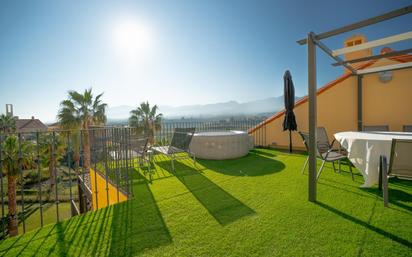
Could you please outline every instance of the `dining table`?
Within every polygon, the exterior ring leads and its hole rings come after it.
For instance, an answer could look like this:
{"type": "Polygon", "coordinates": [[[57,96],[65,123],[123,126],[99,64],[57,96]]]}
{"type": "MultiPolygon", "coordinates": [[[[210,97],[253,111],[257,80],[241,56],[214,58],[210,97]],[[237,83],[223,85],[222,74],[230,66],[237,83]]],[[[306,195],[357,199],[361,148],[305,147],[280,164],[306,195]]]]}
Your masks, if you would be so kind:
{"type": "MultiPolygon", "coordinates": [[[[389,164],[392,144],[392,139],[405,139],[412,140],[412,132],[387,132],[375,131],[361,132],[349,131],[347,132],[334,133],[334,137],[347,152],[348,154],[348,158],[351,162],[359,171],[362,175],[364,179],[364,184],[360,187],[371,187],[379,182],[379,166],[380,156],[383,155],[387,157],[389,164]]],[[[412,152],[411,157],[412,159],[412,152]]]]}

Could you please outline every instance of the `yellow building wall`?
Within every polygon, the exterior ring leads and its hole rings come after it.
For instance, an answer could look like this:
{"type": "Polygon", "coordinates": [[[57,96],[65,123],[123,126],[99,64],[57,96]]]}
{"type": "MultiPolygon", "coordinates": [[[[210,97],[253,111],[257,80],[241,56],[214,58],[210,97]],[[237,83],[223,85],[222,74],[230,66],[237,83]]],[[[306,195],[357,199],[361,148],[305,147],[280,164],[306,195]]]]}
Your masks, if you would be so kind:
{"type": "MultiPolygon", "coordinates": [[[[412,125],[412,69],[401,70],[393,71],[393,76],[390,83],[383,83],[379,81],[379,74],[371,74],[364,77],[363,84],[363,90],[364,94],[363,101],[363,111],[364,117],[363,121],[364,125],[388,125],[391,131],[403,131],[403,125],[412,125]]],[[[385,61],[384,64],[395,64],[398,62],[390,61],[385,61]]]]}
{"type": "MultiPolygon", "coordinates": [[[[378,74],[369,74],[364,76],[363,81],[363,125],[389,125],[391,131],[402,131],[404,125],[408,125],[412,124],[412,69],[405,69],[393,71],[393,79],[387,83],[383,83],[379,81],[378,74]]],[[[352,76],[326,90],[317,96],[317,124],[326,128],[331,141],[334,133],[345,131],[357,131],[357,78],[352,76]]],[[[281,116],[265,125],[266,127],[266,145],[278,148],[289,148],[289,131],[283,132],[282,124],[283,126],[284,115],[281,116]]],[[[308,131],[308,101],[294,108],[299,131],[308,131]]],[[[292,137],[294,149],[305,149],[298,132],[293,132],[292,137]]],[[[376,62],[372,67],[395,63],[399,62],[385,60],[376,62]]],[[[262,127],[250,134],[254,135],[261,133],[265,129],[262,127]]]]}
{"type": "Polygon", "coordinates": [[[119,202],[117,195],[118,194],[117,189],[114,185],[109,182],[108,185],[109,198],[107,202],[106,183],[105,178],[100,173],[96,172],[92,169],[90,171],[91,184],[93,207],[94,210],[103,208],[113,204],[125,201],[128,199],[126,194],[119,190],[119,202]],[[97,203],[96,200],[96,187],[97,189],[97,203]]]}

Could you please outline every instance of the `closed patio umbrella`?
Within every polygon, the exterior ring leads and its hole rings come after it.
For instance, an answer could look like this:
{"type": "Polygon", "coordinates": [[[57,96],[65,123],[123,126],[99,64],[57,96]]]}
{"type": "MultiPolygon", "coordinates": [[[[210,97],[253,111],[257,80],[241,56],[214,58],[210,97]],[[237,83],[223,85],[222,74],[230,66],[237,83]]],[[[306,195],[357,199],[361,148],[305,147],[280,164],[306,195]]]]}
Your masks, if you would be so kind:
{"type": "Polygon", "coordinates": [[[283,131],[289,130],[289,149],[291,153],[292,151],[292,142],[291,131],[295,131],[297,130],[297,126],[294,113],[293,111],[295,103],[295,92],[293,83],[291,75],[289,71],[290,70],[287,70],[284,75],[284,98],[285,110],[286,110],[285,114],[285,118],[283,124],[283,131]]]}

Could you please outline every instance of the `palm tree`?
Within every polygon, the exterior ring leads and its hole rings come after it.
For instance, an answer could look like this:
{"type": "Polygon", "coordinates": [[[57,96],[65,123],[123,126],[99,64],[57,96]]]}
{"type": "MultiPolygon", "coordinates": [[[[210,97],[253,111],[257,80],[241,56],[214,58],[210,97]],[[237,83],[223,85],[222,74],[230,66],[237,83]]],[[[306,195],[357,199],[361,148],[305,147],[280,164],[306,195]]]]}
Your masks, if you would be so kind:
{"type": "Polygon", "coordinates": [[[0,117],[0,133],[10,133],[15,132],[16,128],[16,119],[10,115],[1,114],[0,117]]]}
{"type": "Polygon", "coordinates": [[[154,132],[161,129],[161,121],[163,116],[161,113],[157,114],[158,108],[157,104],[150,108],[149,102],[142,102],[138,107],[130,112],[129,125],[133,127],[137,128],[145,133],[149,138],[150,143],[153,144],[154,142],[154,132]]]}
{"type": "Polygon", "coordinates": [[[20,169],[26,169],[30,167],[33,162],[33,145],[29,142],[25,141],[19,142],[19,139],[15,136],[8,136],[2,144],[1,148],[2,152],[1,154],[3,158],[2,167],[6,174],[8,179],[8,224],[8,231],[10,236],[16,236],[18,233],[18,220],[17,213],[16,190],[16,181],[20,173],[20,169]]]}
{"type": "Polygon", "coordinates": [[[101,125],[106,123],[106,115],[105,115],[107,104],[101,102],[100,98],[102,97],[103,93],[93,98],[92,89],[86,89],[83,94],[73,91],[68,91],[68,99],[62,101],[60,105],[61,105],[58,115],[58,119],[62,127],[66,129],[82,130],[83,150],[84,155],[83,168],[87,173],[90,169],[90,145],[89,128],[93,125],[101,125]]]}
{"type": "Polygon", "coordinates": [[[55,135],[48,133],[50,134],[45,134],[41,136],[39,141],[41,152],[41,161],[43,166],[48,166],[49,172],[50,188],[50,192],[51,192],[56,183],[56,179],[55,168],[58,162],[63,158],[64,150],[64,145],[59,135],[55,135]]]}

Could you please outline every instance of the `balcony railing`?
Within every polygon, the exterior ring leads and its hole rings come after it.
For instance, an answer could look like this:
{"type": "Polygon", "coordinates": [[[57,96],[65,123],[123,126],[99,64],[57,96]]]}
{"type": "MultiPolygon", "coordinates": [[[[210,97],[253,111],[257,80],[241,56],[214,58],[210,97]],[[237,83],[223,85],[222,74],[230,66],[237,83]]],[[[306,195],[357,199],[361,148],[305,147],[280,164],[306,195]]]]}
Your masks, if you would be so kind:
{"type": "MultiPolygon", "coordinates": [[[[13,133],[0,135],[0,194],[1,206],[0,239],[8,236],[8,226],[10,219],[9,208],[15,206],[18,224],[18,233],[21,234],[38,227],[42,227],[47,224],[61,221],[80,214],[126,200],[133,197],[132,179],[139,165],[133,154],[133,141],[148,134],[140,128],[114,127],[105,127],[86,130],[66,130],[26,133],[13,133]]],[[[156,145],[169,143],[175,128],[190,127],[195,127],[198,132],[208,131],[237,130],[247,131],[258,124],[259,120],[246,120],[242,121],[186,122],[163,122],[160,127],[152,133],[156,145]]],[[[254,146],[265,146],[266,131],[260,129],[258,134],[253,135],[254,146]]]]}

